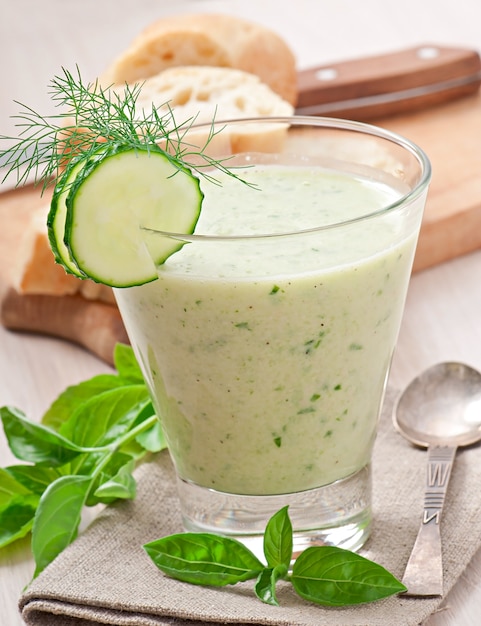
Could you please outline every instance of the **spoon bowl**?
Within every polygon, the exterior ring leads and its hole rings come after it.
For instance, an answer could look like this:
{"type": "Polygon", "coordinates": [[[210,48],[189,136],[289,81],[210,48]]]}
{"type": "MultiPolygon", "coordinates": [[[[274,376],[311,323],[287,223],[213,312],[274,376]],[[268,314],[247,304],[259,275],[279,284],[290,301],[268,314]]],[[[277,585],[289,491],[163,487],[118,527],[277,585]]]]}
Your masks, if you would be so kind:
{"type": "Polygon", "coordinates": [[[448,362],[434,365],[412,381],[401,395],[394,407],[393,420],[395,429],[414,445],[428,448],[428,461],[425,481],[424,508],[421,525],[402,580],[407,589],[407,594],[414,596],[435,596],[443,594],[443,571],[440,526],[442,512],[457,447],[471,445],[481,440],[481,373],[465,364],[448,362]]]}
{"type": "Polygon", "coordinates": [[[393,420],[396,430],[412,443],[424,447],[431,445],[447,445],[459,447],[474,444],[481,439],[481,373],[465,364],[453,362],[435,364],[413,380],[399,398],[393,412],[393,420]]]}

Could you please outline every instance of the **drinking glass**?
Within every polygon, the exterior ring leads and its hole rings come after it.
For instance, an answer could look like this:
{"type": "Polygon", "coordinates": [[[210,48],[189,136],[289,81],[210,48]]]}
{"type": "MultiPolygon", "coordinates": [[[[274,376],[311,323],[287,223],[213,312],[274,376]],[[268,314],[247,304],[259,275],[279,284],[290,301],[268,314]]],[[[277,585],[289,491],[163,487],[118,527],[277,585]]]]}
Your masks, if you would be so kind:
{"type": "Polygon", "coordinates": [[[371,526],[371,457],[388,374],[399,329],[430,178],[430,162],[421,149],[405,138],[373,126],[345,120],[296,116],[288,118],[263,118],[216,123],[214,136],[211,127],[195,127],[181,139],[191,147],[209,137],[205,150],[231,172],[206,168],[200,178],[205,198],[194,234],[149,232],[149,236],[177,239],[180,249],[158,267],[158,279],[148,284],[115,290],[118,305],[163,428],[177,476],[180,506],[186,530],[213,532],[237,538],[256,550],[269,517],[286,505],[294,528],[294,556],[308,546],[328,544],[356,550],[367,540],[371,526]]]}

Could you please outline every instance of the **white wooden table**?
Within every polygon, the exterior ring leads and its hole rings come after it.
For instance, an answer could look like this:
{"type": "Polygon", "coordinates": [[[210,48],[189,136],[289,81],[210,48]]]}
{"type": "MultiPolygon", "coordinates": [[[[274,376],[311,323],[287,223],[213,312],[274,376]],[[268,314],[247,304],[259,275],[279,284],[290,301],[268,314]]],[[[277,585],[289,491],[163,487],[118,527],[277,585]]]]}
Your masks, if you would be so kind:
{"type": "MultiPolygon", "coordinates": [[[[268,25],[284,37],[296,52],[299,68],[369,54],[380,53],[420,43],[434,43],[481,48],[481,3],[477,0],[422,0],[406,0],[399,4],[383,0],[366,0],[362,2],[309,0],[282,3],[277,0],[137,0],[83,0],[79,2],[60,0],[2,0],[0,11],[0,134],[15,133],[10,116],[18,111],[13,98],[48,113],[50,105],[45,85],[63,66],[71,70],[78,63],[84,77],[93,78],[145,26],[158,17],[172,13],[214,11],[231,13],[268,25]]],[[[440,360],[461,360],[481,369],[481,251],[417,274],[412,278],[403,324],[392,368],[391,383],[397,387],[403,386],[422,369],[440,360]]],[[[107,366],[81,349],[54,339],[11,333],[0,327],[0,405],[15,404],[31,417],[38,418],[60,391],[68,385],[108,370],[107,366]]],[[[17,611],[17,600],[33,571],[26,539],[0,552],[0,625],[20,626],[22,622],[17,611]]],[[[477,626],[481,604],[481,556],[479,552],[443,605],[447,608],[428,619],[428,626],[477,626]]],[[[2,466],[14,461],[2,433],[0,437],[0,457],[2,466]]],[[[398,616],[393,623],[402,624],[402,616],[398,616]]]]}

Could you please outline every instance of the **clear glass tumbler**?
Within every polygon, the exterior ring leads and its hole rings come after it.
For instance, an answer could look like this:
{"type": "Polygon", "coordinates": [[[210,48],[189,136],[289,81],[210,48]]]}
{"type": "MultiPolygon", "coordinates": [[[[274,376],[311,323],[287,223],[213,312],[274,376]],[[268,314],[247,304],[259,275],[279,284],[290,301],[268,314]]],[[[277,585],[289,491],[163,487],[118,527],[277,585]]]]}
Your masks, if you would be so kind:
{"type": "MultiPolygon", "coordinates": [[[[371,457],[390,364],[397,339],[430,177],[430,163],[421,149],[404,138],[370,125],[333,119],[293,117],[221,122],[208,148],[214,158],[223,157],[236,178],[214,169],[200,180],[205,197],[195,235],[157,232],[148,236],[177,238],[181,248],[158,267],[158,279],[146,285],[115,290],[118,305],[164,430],[177,475],[180,504],[186,529],[234,536],[255,549],[270,516],[287,504],[294,529],[295,554],[311,545],[329,544],[356,550],[367,540],[371,524],[371,457]]],[[[199,127],[189,135],[191,143],[201,140],[210,130],[199,127]]]]}

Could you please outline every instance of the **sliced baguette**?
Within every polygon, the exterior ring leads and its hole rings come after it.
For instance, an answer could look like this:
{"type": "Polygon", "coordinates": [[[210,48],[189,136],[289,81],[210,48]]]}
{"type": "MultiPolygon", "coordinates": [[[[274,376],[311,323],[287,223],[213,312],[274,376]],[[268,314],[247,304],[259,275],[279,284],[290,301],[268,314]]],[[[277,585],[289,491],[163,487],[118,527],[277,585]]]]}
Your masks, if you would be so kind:
{"type": "Polygon", "coordinates": [[[275,92],[294,106],[297,99],[297,81],[295,57],[287,44],[279,35],[263,26],[230,15],[214,14],[190,14],[163,18],[150,25],[134,39],[130,45],[105,71],[100,78],[102,84],[107,85],[139,82],[171,67],[197,65],[236,68],[256,75],[275,92]]]}
{"type": "Polygon", "coordinates": [[[293,112],[293,106],[278,95],[256,75],[235,69],[210,66],[184,66],[167,69],[144,81],[137,102],[137,107],[149,111],[153,105],[167,112],[169,106],[174,112],[176,124],[195,118],[196,123],[210,122],[214,119],[233,119],[264,116],[290,116],[293,112]]]}
{"type": "Polygon", "coordinates": [[[234,153],[259,150],[265,152],[278,150],[284,138],[285,125],[277,125],[266,128],[259,132],[248,127],[241,131],[228,127],[223,128],[222,121],[266,116],[285,117],[292,115],[294,111],[293,106],[278,95],[255,75],[237,69],[208,66],[187,66],[168,69],[145,81],[137,101],[137,109],[143,109],[147,114],[155,105],[159,112],[173,110],[176,125],[207,124],[217,121],[216,129],[223,129],[209,143],[208,148],[204,148],[209,132],[189,132],[188,140],[191,145],[196,144],[213,156],[226,156],[234,153]]]}
{"type": "Polygon", "coordinates": [[[63,268],[55,263],[48,239],[46,225],[47,216],[49,207],[44,205],[33,210],[25,225],[24,234],[19,244],[17,260],[11,276],[11,285],[19,294],[24,294],[58,296],[78,294],[89,300],[95,300],[110,303],[114,303],[113,291],[104,285],[97,284],[89,280],[81,280],[72,275],[65,272],[63,268]]]}

